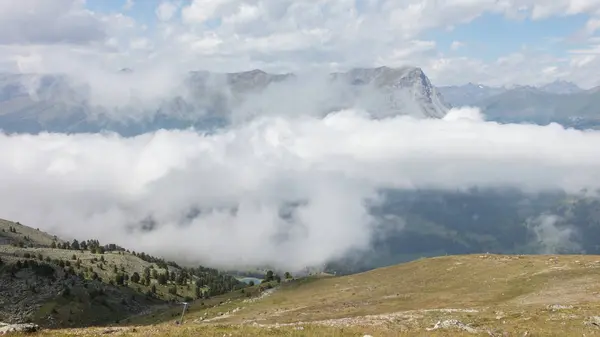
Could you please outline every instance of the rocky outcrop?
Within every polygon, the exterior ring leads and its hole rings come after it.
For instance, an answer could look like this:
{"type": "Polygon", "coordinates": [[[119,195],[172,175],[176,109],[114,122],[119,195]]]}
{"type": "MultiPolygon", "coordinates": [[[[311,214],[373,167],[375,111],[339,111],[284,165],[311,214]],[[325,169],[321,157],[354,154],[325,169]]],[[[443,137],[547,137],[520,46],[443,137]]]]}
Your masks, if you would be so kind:
{"type": "Polygon", "coordinates": [[[0,335],[5,335],[15,333],[23,334],[26,333],[31,333],[39,331],[40,329],[38,325],[32,323],[18,324],[13,324],[1,323],[0,321],[0,335]]]}
{"type": "Polygon", "coordinates": [[[386,66],[375,68],[356,68],[344,73],[335,73],[331,76],[336,80],[343,80],[355,86],[370,86],[375,89],[375,95],[378,93],[384,95],[383,104],[377,108],[387,111],[387,115],[410,115],[414,117],[429,118],[443,118],[449,110],[449,106],[444,100],[438,89],[433,86],[430,81],[421,68],[415,67],[411,67],[391,68],[386,66]]]}

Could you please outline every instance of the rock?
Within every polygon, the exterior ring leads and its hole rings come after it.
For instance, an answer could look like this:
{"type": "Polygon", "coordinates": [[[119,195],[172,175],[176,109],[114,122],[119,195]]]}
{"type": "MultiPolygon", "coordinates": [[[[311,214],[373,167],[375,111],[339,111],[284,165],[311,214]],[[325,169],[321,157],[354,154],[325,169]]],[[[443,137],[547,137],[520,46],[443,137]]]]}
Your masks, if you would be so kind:
{"type": "Polygon", "coordinates": [[[39,326],[35,324],[30,323],[20,324],[11,324],[13,325],[1,323],[0,328],[0,335],[5,335],[9,333],[31,333],[39,331],[39,326]]]}
{"type": "Polygon", "coordinates": [[[455,319],[450,319],[452,320],[438,321],[432,328],[428,328],[425,330],[430,331],[440,329],[445,329],[454,327],[471,333],[477,333],[478,331],[477,329],[470,327],[459,321],[455,319]]]}
{"type": "Polygon", "coordinates": [[[600,328],[600,316],[590,316],[584,323],[584,324],[592,326],[599,328],[600,328]]]}
{"type": "Polygon", "coordinates": [[[102,334],[111,334],[121,331],[118,329],[107,329],[103,331],[102,334]]]}
{"type": "Polygon", "coordinates": [[[571,305],[566,305],[554,304],[552,305],[548,305],[547,308],[548,309],[552,311],[562,310],[567,309],[571,309],[574,307],[571,305]]]}

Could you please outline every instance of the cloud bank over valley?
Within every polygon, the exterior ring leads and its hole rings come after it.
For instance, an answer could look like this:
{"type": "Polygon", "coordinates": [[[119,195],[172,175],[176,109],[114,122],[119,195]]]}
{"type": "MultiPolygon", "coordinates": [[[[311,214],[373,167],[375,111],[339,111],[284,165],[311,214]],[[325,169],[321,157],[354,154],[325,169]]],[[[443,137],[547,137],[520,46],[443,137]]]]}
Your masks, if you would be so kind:
{"type": "Polygon", "coordinates": [[[321,118],[307,114],[300,116],[260,116],[247,123],[223,129],[213,134],[205,134],[189,130],[162,130],[133,137],[124,137],[114,134],[20,134],[0,136],[0,152],[4,154],[0,166],[0,215],[48,230],[68,238],[94,238],[174,258],[229,267],[270,264],[282,268],[298,269],[341,258],[351,251],[369,249],[372,237],[376,234],[382,219],[370,212],[370,207],[382,202],[381,189],[422,189],[461,190],[476,186],[496,188],[513,187],[532,193],[559,189],[574,193],[587,189],[592,191],[600,187],[600,132],[566,129],[556,124],[547,126],[502,124],[486,121],[476,108],[452,109],[443,119],[422,119],[402,115],[375,120],[361,110],[341,110],[321,118]]]}

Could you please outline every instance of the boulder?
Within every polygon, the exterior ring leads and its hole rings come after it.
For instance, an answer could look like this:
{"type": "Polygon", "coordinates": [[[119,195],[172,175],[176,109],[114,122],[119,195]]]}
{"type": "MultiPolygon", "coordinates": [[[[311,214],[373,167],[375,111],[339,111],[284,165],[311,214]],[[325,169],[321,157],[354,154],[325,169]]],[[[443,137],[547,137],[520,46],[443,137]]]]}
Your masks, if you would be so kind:
{"type": "Polygon", "coordinates": [[[10,324],[0,323],[0,335],[6,335],[10,333],[31,333],[39,331],[40,329],[38,325],[32,323],[18,324],[10,324]]]}

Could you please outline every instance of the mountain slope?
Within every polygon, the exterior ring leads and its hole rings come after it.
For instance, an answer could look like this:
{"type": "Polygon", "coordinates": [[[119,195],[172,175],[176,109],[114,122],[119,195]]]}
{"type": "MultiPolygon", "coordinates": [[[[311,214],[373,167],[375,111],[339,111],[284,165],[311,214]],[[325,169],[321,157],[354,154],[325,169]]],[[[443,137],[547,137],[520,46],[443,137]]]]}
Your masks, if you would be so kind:
{"type": "Polygon", "coordinates": [[[390,190],[381,192],[383,202],[369,210],[380,224],[382,230],[374,232],[369,250],[353,253],[339,260],[330,262],[325,270],[332,273],[349,274],[426,257],[445,255],[474,254],[487,252],[499,254],[531,254],[546,253],[569,254],[600,254],[600,246],[594,241],[600,232],[600,199],[582,194],[569,195],[559,191],[539,193],[527,193],[513,189],[474,189],[462,191],[420,190],[414,191],[390,190]]]}
{"type": "Polygon", "coordinates": [[[344,73],[335,73],[331,75],[336,80],[342,80],[355,86],[360,87],[368,85],[372,86],[382,93],[386,97],[381,101],[389,103],[382,106],[372,107],[372,110],[381,109],[386,115],[409,114],[416,117],[435,118],[443,118],[449,109],[442,96],[432,84],[424,73],[420,68],[408,67],[399,68],[379,67],[377,68],[356,68],[344,73]]]}
{"type": "MultiPolygon", "coordinates": [[[[274,336],[413,336],[417,335],[438,336],[589,336],[599,333],[597,312],[600,307],[600,256],[560,255],[529,256],[484,254],[439,257],[421,260],[343,277],[313,277],[286,282],[266,295],[251,300],[234,297],[225,300],[217,307],[209,308],[193,305],[185,316],[183,326],[174,326],[173,322],[177,317],[170,317],[163,325],[122,327],[131,336],[191,336],[197,334],[243,336],[259,336],[267,334],[274,336]]],[[[91,329],[58,331],[47,336],[66,334],[91,335],[102,331],[91,329]]]]}
{"type": "Polygon", "coordinates": [[[87,240],[68,242],[62,241],[51,235],[23,225],[0,219],[0,321],[13,323],[31,321],[42,326],[85,326],[91,324],[104,324],[128,318],[132,315],[163,308],[178,302],[210,297],[246,287],[244,283],[238,281],[233,277],[209,268],[186,268],[143,253],[130,252],[113,244],[102,245],[96,240],[87,240]]]}
{"type": "Polygon", "coordinates": [[[39,230],[23,225],[18,222],[13,222],[2,219],[0,219],[0,245],[6,245],[23,243],[33,247],[50,247],[53,242],[63,242],[55,236],[39,230]]]}

